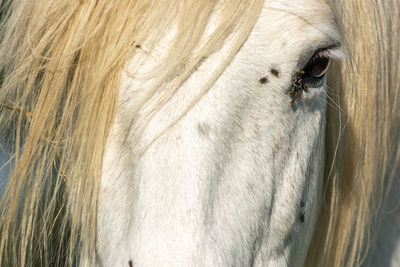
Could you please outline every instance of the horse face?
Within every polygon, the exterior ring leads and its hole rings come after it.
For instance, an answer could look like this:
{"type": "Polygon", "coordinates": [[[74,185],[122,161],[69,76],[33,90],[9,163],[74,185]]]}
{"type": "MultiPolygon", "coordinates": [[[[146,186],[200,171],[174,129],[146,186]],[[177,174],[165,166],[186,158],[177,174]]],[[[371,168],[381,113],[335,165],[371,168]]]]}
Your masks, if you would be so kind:
{"type": "MultiPolygon", "coordinates": [[[[181,120],[149,146],[139,159],[133,159],[126,128],[127,112],[134,104],[129,97],[146,84],[125,76],[120,94],[120,107],[108,140],[103,166],[98,216],[97,264],[107,266],[300,266],[304,263],[314,230],[320,205],[324,166],[324,133],[326,98],[324,71],[327,61],[313,58],[320,52],[329,55],[340,40],[329,5],[314,0],[292,1],[266,1],[254,29],[233,60],[207,93],[181,120]]],[[[143,135],[143,142],[150,140],[185,109],[185,104],[201,91],[201,86],[215,71],[215,63],[224,59],[223,49],[205,60],[171,99],[146,126],[143,135]]]]}

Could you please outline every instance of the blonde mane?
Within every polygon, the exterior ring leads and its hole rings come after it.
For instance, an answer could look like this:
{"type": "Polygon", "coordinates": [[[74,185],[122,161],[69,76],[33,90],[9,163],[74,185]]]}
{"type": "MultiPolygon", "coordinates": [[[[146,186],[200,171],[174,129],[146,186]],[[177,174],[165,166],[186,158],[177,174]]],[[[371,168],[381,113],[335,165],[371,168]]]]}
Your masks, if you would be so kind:
{"type": "Polygon", "coordinates": [[[400,127],[399,121],[400,65],[398,61],[400,50],[400,30],[399,7],[397,1],[369,1],[361,2],[338,0],[333,3],[345,40],[345,45],[348,52],[348,60],[332,68],[328,82],[331,102],[327,112],[326,146],[327,154],[325,176],[324,201],[313,243],[309,253],[307,266],[358,266],[366,258],[366,254],[372,239],[378,209],[382,208],[382,197],[389,191],[400,157],[398,138],[400,127]]]}
{"type": "MultiPolygon", "coordinates": [[[[146,89],[146,96],[141,107],[157,93],[161,97],[152,111],[144,115],[150,118],[173,95],[180,85],[206,57],[219,49],[227,38],[233,38],[230,56],[220,63],[215,80],[232,59],[251,31],[262,5],[263,0],[201,1],[196,0],[180,1],[96,1],[6,0],[1,3],[5,6],[0,31],[0,74],[2,78],[0,93],[0,130],[3,143],[12,144],[5,150],[12,154],[13,166],[8,185],[0,203],[0,266],[70,266],[78,263],[79,257],[93,256],[96,238],[97,195],[104,148],[109,128],[115,113],[121,73],[126,63],[143,46],[153,48],[160,40],[160,35],[175,25],[176,31],[171,46],[150,75],[157,78],[155,85],[146,89]],[[211,15],[216,13],[218,18],[209,39],[200,42],[211,15]]],[[[368,242],[368,235],[374,213],[378,206],[385,178],[391,181],[400,153],[396,143],[399,108],[398,98],[399,86],[399,8],[393,0],[382,4],[372,0],[359,4],[341,0],[332,4],[345,37],[350,56],[347,62],[332,69],[330,91],[333,102],[327,116],[327,164],[322,209],[314,239],[309,253],[307,266],[354,266],[362,261],[368,242]]],[[[140,113],[138,108],[132,115],[140,113]]]]}

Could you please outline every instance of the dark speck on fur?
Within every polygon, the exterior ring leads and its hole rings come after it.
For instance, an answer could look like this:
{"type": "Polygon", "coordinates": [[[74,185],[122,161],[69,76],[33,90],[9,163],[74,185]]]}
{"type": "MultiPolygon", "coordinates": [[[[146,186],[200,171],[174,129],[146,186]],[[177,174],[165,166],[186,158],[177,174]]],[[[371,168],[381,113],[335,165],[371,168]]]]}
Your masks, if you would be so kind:
{"type": "Polygon", "coordinates": [[[304,223],[305,218],[304,213],[300,213],[299,220],[300,218],[301,223],[304,223]]]}
{"type": "Polygon", "coordinates": [[[260,83],[261,84],[265,84],[269,82],[269,81],[267,77],[262,77],[262,79],[261,77],[259,81],[260,83]]]}
{"type": "Polygon", "coordinates": [[[270,70],[272,75],[273,75],[278,78],[279,78],[280,75],[280,71],[279,70],[275,68],[271,68],[271,70],[270,70]]]}

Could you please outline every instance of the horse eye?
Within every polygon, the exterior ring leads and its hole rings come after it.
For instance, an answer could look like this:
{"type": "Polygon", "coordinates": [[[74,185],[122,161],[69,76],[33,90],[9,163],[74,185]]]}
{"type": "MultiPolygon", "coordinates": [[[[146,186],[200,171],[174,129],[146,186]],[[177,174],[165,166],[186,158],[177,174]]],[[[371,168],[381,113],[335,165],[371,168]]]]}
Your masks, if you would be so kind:
{"type": "Polygon", "coordinates": [[[302,96],[303,92],[308,92],[308,88],[318,88],[322,87],[325,83],[325,75],[329,67],[330,59],[342,60],[345,56],[343,52],[339,46],[332,46],[327,48],[317,50],[308,62],[303,69],[297,71],[294,77],[292,84],[290,88],[289,93],[291,99],[291,103],[295,102],[297,98],[302,96]]]}
{"type": "Polygon", "coordinates": [[[318,54],[312,58],[307,64],[304,68],[303,70],[305,78],[316,79],[324,78],[323,77],[326,73],[328,69],[330,61],[330,59],[326,57],[320,57],[318,54]]]}

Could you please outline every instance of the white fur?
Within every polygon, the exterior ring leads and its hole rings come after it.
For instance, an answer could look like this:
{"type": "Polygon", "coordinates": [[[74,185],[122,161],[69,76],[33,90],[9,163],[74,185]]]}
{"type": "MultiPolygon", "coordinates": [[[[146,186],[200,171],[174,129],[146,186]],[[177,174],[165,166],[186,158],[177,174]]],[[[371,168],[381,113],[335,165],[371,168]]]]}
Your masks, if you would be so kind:
{"type": "MultiPolygon", "coordinates": [[[[136,266],[303,266],[319,211],[324,164],[325,87],[315,88],[291,105],[288,93],[292,80],[305,51],[313,51],[332,42],[338,42],[339,36],[328,7],[317,0],[287,1],[266,1],[257,23],[250,36],[232,62],[209,91],[178,123],[151,145],[139,159],[134,157],[133,136],[128,134],[130,123],[129,111],[138,103],[146,86],[145,82],[124,76],[120,93],[120,107],[109,137],[105,154],[98,214],[98,231],[96,266],[128,266],[129,259],[136,266]],[[279,78],[271,74],[270,68],[280,69],[279,78]],[[270,83],[262,84],[258,81],[263,77],[268,77],[270,83]],[[304,224],[300,219],[300,213],[304,213],[304,224]]],[[[148,124],[140,141],[145,146],[186,109],[187,104],[197,96],[216,67],[214,63],[222,60],[226,53],[224,49],[206,60],[182,86],[177,93],[148,124]]],[[[141,59],[136,58],[131,61],[135,63],[141,59]]]]}

